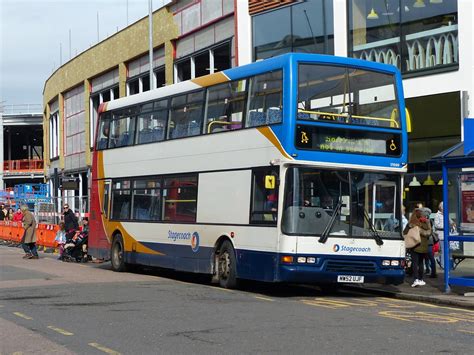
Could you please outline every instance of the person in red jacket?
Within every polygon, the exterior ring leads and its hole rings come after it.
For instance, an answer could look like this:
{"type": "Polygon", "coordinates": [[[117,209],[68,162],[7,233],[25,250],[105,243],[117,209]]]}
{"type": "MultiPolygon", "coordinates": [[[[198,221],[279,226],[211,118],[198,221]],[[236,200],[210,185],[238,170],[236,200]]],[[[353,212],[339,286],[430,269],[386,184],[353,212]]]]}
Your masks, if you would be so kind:
{"type": "Polygon", "coordinates": [[[19,207],[16,212],[13,215],[13,221],[16,222],[21,222],[23,216],[21,211],[19,207]]]}

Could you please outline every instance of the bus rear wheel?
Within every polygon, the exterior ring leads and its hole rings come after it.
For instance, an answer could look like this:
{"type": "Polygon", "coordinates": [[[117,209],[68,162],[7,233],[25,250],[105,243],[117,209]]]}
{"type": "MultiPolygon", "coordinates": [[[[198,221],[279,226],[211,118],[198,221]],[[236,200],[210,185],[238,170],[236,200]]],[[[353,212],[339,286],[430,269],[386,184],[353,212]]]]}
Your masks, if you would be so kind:
{"type": "Polygon", "coordinates": [[[226,240],[222,245],[220,249],[217,261],[217,270],[219,283],[221,287],[230,289],[237,288],[238,282],[236,275],[236,259],[234,249],[230,241],[226,240]]]}
{"type": "Polygon", "coordinates": [[[114,239],[112,243],[111,250],[111,261],[112,269],[117,272],[123,272],[127,270],[127,266],[125,262],[124,249],[124,245],[122,236],[119,234],[117,234],[114,239]]]}

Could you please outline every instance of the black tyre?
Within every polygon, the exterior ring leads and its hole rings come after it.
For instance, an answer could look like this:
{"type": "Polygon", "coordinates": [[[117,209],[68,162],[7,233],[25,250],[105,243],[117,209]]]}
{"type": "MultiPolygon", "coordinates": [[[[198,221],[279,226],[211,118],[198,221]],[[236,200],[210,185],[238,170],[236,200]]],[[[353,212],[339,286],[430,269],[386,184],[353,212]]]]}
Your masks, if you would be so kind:
{"type": "Polygon", "coordinates": [[[121,235],[117,234],[114,239],[112,243],[111,250],[111,261],[112,269],[117,272],[122,272],[127,271],[127,266],[125,262],[124,247],[123,239],[121,235]]]}
{"type": "Polygon", "coordinates": [[[217,270],[219,283],[221,287],[231,289],[238,287],[238,280],[236,276],[236,258],[234,249],[230,241],[226,240],[222,245],[220,249],[217,261],[217,270]]]}

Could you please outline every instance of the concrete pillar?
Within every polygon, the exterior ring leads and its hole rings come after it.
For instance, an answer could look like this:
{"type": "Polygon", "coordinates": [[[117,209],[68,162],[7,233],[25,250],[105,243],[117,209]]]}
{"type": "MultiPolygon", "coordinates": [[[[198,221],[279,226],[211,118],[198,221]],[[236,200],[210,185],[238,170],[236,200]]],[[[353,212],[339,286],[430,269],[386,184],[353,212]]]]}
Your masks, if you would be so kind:
{"type": "MultiPolygon", "coordinates": [[[[461,120],[468,118],[474,119],[474,47],[472,44],[474,40],[474,3],[470,0],[458,0],[458,29],[459,59],[460,69],[465,75],[465,81],[461,91],[461,120]]],[[[464,126],[462,121],[461,128],[462,132],[461,133],[462,138],[464,141],[464,126]]]]}
{"type": "Polygon", "coordinates": [[[333,12],[334,34],[334,55],[339,56],[347,57],[348,53],[347,47],[348,39],[348,32],[347,9],[347,0],[334,0],[333,5],[333,12]]]}

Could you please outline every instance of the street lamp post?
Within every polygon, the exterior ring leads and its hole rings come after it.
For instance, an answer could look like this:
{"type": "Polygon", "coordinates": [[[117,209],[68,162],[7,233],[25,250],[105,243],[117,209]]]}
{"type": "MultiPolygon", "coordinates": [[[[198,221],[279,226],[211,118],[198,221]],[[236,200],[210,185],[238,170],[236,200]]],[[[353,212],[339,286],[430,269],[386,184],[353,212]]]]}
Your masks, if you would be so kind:
{"type": "Polygon", "coordinates": [[[152,0],[149,0],[149,82],[150,90],[154,89],[153,67],[153,15],[152,4],[152,0]]]}

